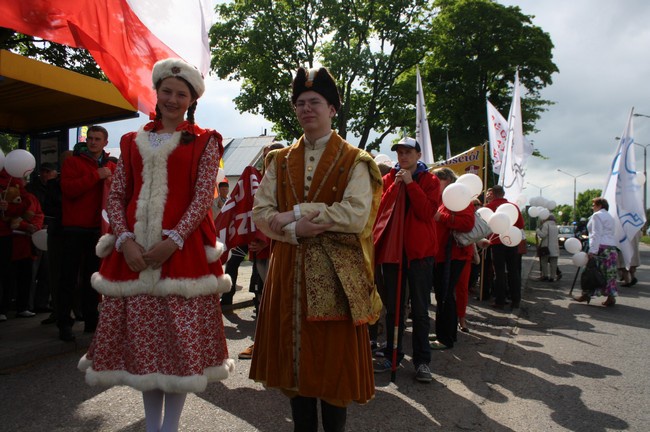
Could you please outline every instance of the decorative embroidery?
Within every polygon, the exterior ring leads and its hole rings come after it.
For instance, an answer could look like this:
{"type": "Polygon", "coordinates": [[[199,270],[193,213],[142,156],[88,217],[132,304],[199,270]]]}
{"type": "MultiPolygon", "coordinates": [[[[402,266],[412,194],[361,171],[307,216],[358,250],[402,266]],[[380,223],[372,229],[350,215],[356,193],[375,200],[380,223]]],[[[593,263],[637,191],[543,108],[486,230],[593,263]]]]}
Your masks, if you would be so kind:
{"type": "Polygon", "coordinates": [[[307,297],[307,320],[342,320],[351,318],[356,325],[367,322],[372,314],[370,295],[374,287],[366,270],[362,248],[357,235],[344,233],[324,233],[315,238],[305,239],[301,241],[304,252],[305,286],[307,297]]]}

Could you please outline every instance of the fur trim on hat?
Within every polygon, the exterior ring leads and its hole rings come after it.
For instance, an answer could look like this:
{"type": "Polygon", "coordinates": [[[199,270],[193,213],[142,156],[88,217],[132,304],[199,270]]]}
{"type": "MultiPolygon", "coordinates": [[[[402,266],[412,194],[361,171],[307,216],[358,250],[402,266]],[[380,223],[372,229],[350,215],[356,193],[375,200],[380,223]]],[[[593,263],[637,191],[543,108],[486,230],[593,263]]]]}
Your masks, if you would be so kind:
{"type": "Polygon", "coordinates": [[[103,386],[126,385],[140,391],[148,391],[156,389],[171,393],[192,393],[204,391],[209,382],[220,381],[229,377],[235,370],[235,361],[227,358],[221,365],[205,368],[202,375],[182,376],[165,375],[158,373],[143,375],[136,375],[124,370],[96,371],[91,367],[93,362],[84,355],[78,363],[78,369],[86,373],[85,381],[91,386],[98,385],[103,386]]]}
{"type": "Polygon", "coordinates": [[[298,70],[292,84],[292,103],[295,105],[298,98],[304,91],[314,91],[320,94],[338,111],[341,106],[340,96],[334,79],[326,68],[314,69],[307,71],[301,67],[298,70]]]}
{"type": "Polygon", "coordinates": [[[152,73],[152,80],[154,88],[158,82],[172,76],[182,78],[190,84],[196,92],[199,98],[202,96],[205,90],[205,85],[203,76],[197,68],[182,60],[177,58],[169,58],[164,60],[159,61],[154,65],[152,73]]]}

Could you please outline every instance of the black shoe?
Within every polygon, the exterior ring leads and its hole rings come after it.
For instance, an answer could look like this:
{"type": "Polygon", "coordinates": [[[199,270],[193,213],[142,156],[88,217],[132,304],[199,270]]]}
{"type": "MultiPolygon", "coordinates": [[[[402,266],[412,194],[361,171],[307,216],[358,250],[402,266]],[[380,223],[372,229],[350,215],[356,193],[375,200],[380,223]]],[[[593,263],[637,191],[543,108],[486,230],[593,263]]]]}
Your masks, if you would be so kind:
{"type": "Polygon", "coordinates": [[[57,319],[55,315],[50,315],[49,317],[41,321],[41,325],[47,325],[56,323],[57,319]]]}
{"type": "Polygon", "coordinates": [[[71,342],[76,340],[75,336],[72,332],[71,328],[66,327],[64,328],[60,328],[59,331],[59,339],[66,342],[71,342]]]}

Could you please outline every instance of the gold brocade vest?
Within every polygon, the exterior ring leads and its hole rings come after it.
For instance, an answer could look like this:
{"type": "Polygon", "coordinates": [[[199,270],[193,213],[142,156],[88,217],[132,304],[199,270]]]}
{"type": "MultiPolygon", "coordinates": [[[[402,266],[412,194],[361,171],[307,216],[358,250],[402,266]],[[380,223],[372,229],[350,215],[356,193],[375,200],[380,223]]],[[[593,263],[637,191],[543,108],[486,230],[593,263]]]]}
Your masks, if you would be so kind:
{"type": "Polygon", "coordinates": [[[299,239],[294,262],[299,264],[299,274],[294,273],[294,282],[304,281],[307,304],[307,319],[315,321],[340,320],[351,319],[357,325],[373,320],[374,315],[371,297],[374,287],[373,283],[372,244],[371,232],[381,194],[381,175],[372,158],[365,152],[350,145],[333,132],[312,176],[312,183],[307,189],[305,183],[305,150],[303,137],[295,145],[279,151],[276,158],[277,180],[277,199],[279,212],[292,211],[295,204],[317,202],[331,205],[342,200],[353,169],[359,163],[367,163],[373,189],[373,199],[370,216],[365,228],[360,234],[326,232],[314,238],[299,239]]]}

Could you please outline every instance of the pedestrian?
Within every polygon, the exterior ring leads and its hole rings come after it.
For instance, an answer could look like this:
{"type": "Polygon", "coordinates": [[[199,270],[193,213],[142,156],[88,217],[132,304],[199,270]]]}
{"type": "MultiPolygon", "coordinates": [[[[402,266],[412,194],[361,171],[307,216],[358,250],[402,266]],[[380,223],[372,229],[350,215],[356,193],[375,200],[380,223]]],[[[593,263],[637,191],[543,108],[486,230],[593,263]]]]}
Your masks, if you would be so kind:
{"type": "Polygon", "coordinates": [[[344,431],[349,402],[366,403],[374,397],[374,383],[367,323],[373,315],[370,294],[373,289],[372,240],[371,234],[381,191],[381,178],[377,167],[369,154],[351,145],[331,129],[332,120],[342,105],[336,84],[326,68],[308,70],[299,68],[292,84],[292,104],[304,134],[294,145],[270,153],[266,171],[255,197],[253,216],[255,225],[271,239],[271,256],[257,323],[250,378],[270,388],[277,388],[289,397],[295,431],[318,431],[317,403],[319,398],[324,431],[344,431]]]}
{"type": "MultiPolygon", "coordinates": [[[[516,247],[509,247],[503,244],[498,235],[492,234],[489,241],[495,278],[493,287],[495,299],[492,305],[495,309],[503,309],[507,303],[507,298],[509,295],[512,309],[519,308],[521,296],[521,277],[520,268],[521,256],[516,247]]],[[[486,194],[486,207],[491,209],[494,212],[500,206],[509,202],[505,199],[505,191],[502,185],[496,185],[492,187],[491,194],[486,194]]],[[[513,204],[517,209],[518,216],[514,226],[520,229],[524,229],[524,222],[520,211],[516,204],[513,204]]],[[[478,246],[485,246],[485,241],[480,241],[478,246]]]]}
{"type": "Polygon", "coordinates": [[[617,276],[617,255],[615,232],[615,222],[613,217],[608,213],[609,205],[607,200],[602,197],[597,197],[592,200],[592,207],[593,213],[588,222],[587,227],[589,234],[589,249],[588,251],[589,259],[595,259],[597,263],[598,267],[605,277],[606,281],[606,285],[600,290],[589,292],[583,292],[581,296],[573,299],[579,302],[589,302],[593,295],[606,295],[607,299],[601,304],[608,307],[616,304],[616,296],[618,295],[617,276]]]}
{"type": "Polygon", "coordinates": [[[220,159],[223,152],[221,136],[214,130],[202,129],[193,122],[196,105],[205,88],[202,75],[197,69],[182,60],[169,58],[155,63],[152,78],[157,98],[155,119],[136,132],[127,133],[120,141],[121,154],[108,200],[108,212],[113,234],[104,235],[97,246],[98,254],[104,257],[100,271],[93,275],[93,286],[104,296],[97,330],[87,353],[80,361],[79,368],[86,371],[86,382],[92,385],[127,385],[143,392],[146,431],[176,431],[187,393],[204,391],[209,382],[226,379],[233,370],[234,361],[229,359],[219,301],[219,292],[230,290],[230,281],[224,274],[219,260],[220,252],[210,208],[220,159]]]}
{"type": "Polygon", "coordinates": [[[414,138],[404,138],[392,146],[391,150],[396,151],[398,162],[384,178],[384,187],[378,220],[383,220],[383,215],[387,212],[393,213],[393,204],[404,197],[403,220],[401,224],[391,223],[389,228],[381,230],[375,227],[376,258],[382,265],[384,292],[382,300],[386,308],[385,325],[387,345],[384,351],[384,358],[377,359],[374,366],[374,371],[379,373],[391,370],[397,367],[404,356],[402,340],[405,327],[406,285],[409,290],[413,325],[412,346],[416,380],[425,383],[431,382],[432,378],[429,366],[431,359],[431,350],[429,341],[430,319],[428,313],[433,283],[434,259],[438,246],[434,217],[440,205],[441,199],[441,187],[439,179],[429,172],[427,167],[421,160],[421,147],[414,138]],[[403,239],[401,250],[396,251],[398,264],[382,259],[387,249],[399,247],[388,242],[391,233],[395,233],[403,239]],[[393,356],[394,330],[396,324],[398,328],[397,339],[397,357],[393,356]]]}
{"type": "Polygon", "coordinates": [[[99,259],[95,253],[95,246],[100,236],[104,181],[111,177],[116,165],[108,160],[108,155],[104,150],[108,143],[108,131],[101,126],[94,125],[88,128],[86,143],[76,146],[72,156],[66,159],[62,166],[60,183],[62,196],[63,252],[57,298],[57,324],[59,331],[59,339],[69,342],[76,340],[71,328],[75,322],[70,315],[76,302],[80,302],[84,323],[84,333],[93,333],[97,327],[99,295],[91,285],[91,275],[99,269],[99,259]]]}
{"type": "Polygon", "coordinates": [[[552,282],[557,280],[558,273],[557,266],[559,254],[558,229],[554,215],[550,214],[547,219],[541,221],[536,230],[536,235],[541,239],[538,248],[538,256],[540,261],[541,273],[540,281],[547,281],[552,282]]]}
{"type": "MultiPolygon", "coordinates": [[[[435,258],[435,264],[433,284],[437,306],[435,324],[436,338],[431,344],[431,348],[438,350],[452,348],[457,338],[458,317],[463,317],[461,327],[466,329],[465,312],[468,295],[467,289],[469,276],[470,264],[473,255],[474,245],[460,246],[454,241],[453,231],[468,232],[474,227],[475,219],[474,203],[470,202],[466,208],[461,211],[455,212],[448,209],[445,205],[441,204],[435,216],[438,248],[435,258]],[[457,307],[457,300],[462,307],[460,315],[457,307]]],[[[451,169],[444,167],[434,170],[434,174],[440,181],[441,194],[448,185],[455,183],[457,176],[451,169]]]]}

